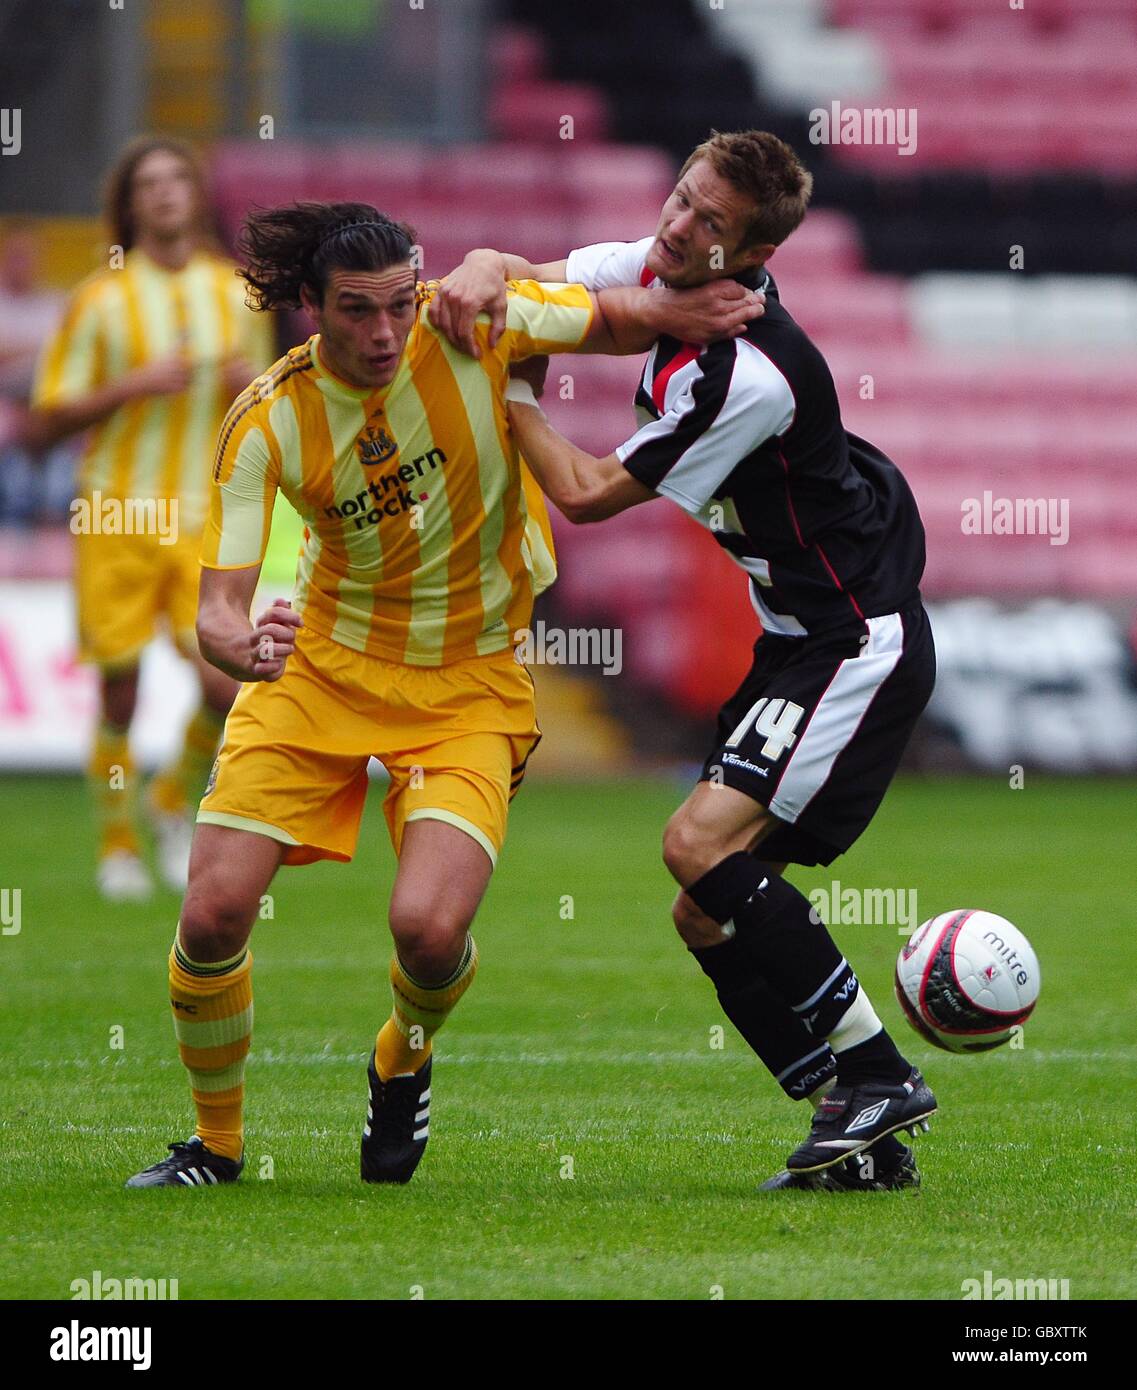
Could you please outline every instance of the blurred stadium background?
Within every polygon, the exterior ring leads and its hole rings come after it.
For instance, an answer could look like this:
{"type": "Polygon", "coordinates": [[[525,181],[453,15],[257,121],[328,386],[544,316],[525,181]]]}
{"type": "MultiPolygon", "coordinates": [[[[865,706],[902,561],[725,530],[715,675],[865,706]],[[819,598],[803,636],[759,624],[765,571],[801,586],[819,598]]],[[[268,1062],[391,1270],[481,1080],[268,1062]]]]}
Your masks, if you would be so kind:
{"type": "MultiPolygon", "coordinates": [[[[941,657],[939,689],[910,754],[921,769],[1133,770],[1137,763],[1132,601],[1137,591],[1137,277],[1137,4],[1126,0],[850,0],[579,0],[563,5],[536,0],[130,0],[0,0],[0,103],[21,115],[19,155],[0,158],[0,769],[80,769],[95,705],[91,672],[74,664],[69,581],[73,452],[31,456],[20,441],[33,364],[70,287],[107,257],[97,214],[99,178],[127,138],[144,129],[190,138],[207,156],[219,234],[230,243],[248,206],[306,198],[368,200],[417,228],[429,275],[442,275],[478,244],[549,260],[590,242],[650,233],[679,162],[712,128],[769,127],[794,144],[816,176],[814,211],[771,263],[784,301],[831,361],[849,428],[884,447],[910,478],[929,532],[926,586],[941,657]],[[842,107],[915,109],[917,146],[812,143],[813,111],[842,107]],[[964,534],[963,507],[982,497],[1065,501],[1069,536],[964,534]]],[[[557,527],[562,577],[539,613],[550,625],[621,630],[623,672],[552,668],[537,672],[546,740],[533,773],[616,772],[699,757],[715,710],[743,670],[756,625],[739,572],[678,509],[650,507],[593,528],[557,527]]],[[[603,455],[628,434],[636,360],[561,359],[553,365],[548,410],[581,446],[603,455]]],[[[159,645],[149,654],[137,740],[150,764],[170,750],[190,701],[187,672],[159,645]]],[[[311,330],[281,322],[281,349],[311,330]]]]}

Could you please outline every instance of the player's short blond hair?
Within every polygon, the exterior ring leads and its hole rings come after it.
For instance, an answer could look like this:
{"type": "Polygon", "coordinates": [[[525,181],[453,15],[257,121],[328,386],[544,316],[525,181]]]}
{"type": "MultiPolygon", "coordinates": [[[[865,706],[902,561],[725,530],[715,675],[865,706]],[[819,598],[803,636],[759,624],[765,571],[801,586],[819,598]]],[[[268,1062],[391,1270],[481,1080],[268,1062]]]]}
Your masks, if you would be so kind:
{"type": "Polygon", "coordinates": [[[731,184],[754,204],[755,210],[743,234],[740,250],[758,244],[779,245],[800,225],[806,214],[813,186],[812,176],[804,167],[791,147],[769,131],[750,130],[730,133],[715,132],[691,153],[680,172],[680,179],[698,161],[706,159],[717,174],[731,184]]]}

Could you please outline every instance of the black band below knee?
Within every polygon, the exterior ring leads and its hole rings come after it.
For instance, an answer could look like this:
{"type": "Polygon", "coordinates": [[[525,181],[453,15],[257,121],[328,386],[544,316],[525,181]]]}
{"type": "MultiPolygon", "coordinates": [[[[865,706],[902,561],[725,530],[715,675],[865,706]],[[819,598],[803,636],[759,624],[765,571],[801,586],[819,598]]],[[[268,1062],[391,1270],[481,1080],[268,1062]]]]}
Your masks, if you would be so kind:
{"type": "Polygon", "coordinates": [[[685,891],[704,914],[719,922],[733,921],[737,935],[745,940],[764,978],[813,1038],[824,1039],[851,1005],[858,990],[856,977],[817,914],[803,894],[764,863],[741,851],[727,857],[685,891]]]}
{"type": "Polygon", "coordinates": [[[721,924],[731,919],[738,907],[754,894],[767,876],[767,867],[741,850],[728,856],[683,891],[706,916],[721,924]]]}

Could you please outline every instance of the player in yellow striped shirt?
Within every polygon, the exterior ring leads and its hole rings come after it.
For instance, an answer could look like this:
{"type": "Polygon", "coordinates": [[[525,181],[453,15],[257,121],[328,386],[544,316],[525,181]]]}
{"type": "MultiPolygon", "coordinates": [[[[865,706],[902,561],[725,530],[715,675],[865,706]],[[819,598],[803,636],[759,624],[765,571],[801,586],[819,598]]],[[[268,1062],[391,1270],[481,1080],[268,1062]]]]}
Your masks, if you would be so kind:
{"type": "MultiPolygon", "coordinates": [[[[409,231],[363,204],[306,204],[253,214],[246,229],[247,277],[263,308],[305,306],[321,330],[238,396],[220,433],[204,555],[197,633],[205,656],[244,684],[229,718],[218,763],[199,813],[187,892],[169,965],[176,1035],[197,1111],[196,1133],[127,1186],[202,1185],[236,1180],[242,1168],[244,1065],[252,1029],[249,936],[264,893],[280,865],[352,857],[363,807],[369,756],[380,758],[391,776],[384,809],[399,864],[390,900],[392,1015],[378,1033],[369,1070],[370,1106],[361,1144],[361,1177],[374,1182],[409,1181],[428,1140],[432,1037],[474,978],[478,954],[469,930],[504,839],[507,811],[538,735],[532,679],[513,654],[537,594],[555,575],[547,512],[519,457],[505,411],[511,362],[551,351],[641,351],[658,332],[698,332],[666,297],[636,288],[591,294],[579,285],[511,284],[498,320],[453,328],[471,356],[450,343],[429,316],[436,286],[416,286],[409,231]],[[278,489],[306,522],[295,607],[279,599],[252,625],[249,616],[278,489]]],[[[491,277],[486,297],[501,297],[491,277]]]]}
{"type": "Polygon", "coordinates": [[[174,888],[185,885],[191,823],[188,806],[200,796],[236,686],[233,681],[198,657],[194,635],[199,574],[198,555],[207,506],[210,461],[221,420],[234,397],[272,357],[268,319],[249,311],[236,267],[213,249],[206,229],[204,187],[192,151],[175,141],[143,138],[126,149],[108,178],[107,218],[112,239],[110,267],[87,278],[74,293],[61,326],[41,358],[33,403],[44,440],[88,430],[71,529],[76,532],[76,580],[80,657],[100,667],[101,715],[87,772],[100,822],[98,886],[111,899],[142,898],[151,891],[134,824],[134,779],[128,734],[136,709],[140,655],[163,621],[180,651],[197,665],[202,701],[187,726],[178,761],[152,781],[148,800],[158,838],[162,874],[174,888]]]}

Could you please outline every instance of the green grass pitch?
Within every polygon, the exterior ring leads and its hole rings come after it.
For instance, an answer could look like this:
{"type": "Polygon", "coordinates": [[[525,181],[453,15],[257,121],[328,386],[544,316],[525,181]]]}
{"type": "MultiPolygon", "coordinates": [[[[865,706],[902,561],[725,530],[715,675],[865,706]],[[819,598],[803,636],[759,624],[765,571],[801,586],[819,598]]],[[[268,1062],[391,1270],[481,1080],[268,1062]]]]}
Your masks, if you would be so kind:
{"type": "Polygon", "coordinates": [[[942,1111],[918,1146],[922,1191],[845,1197],[755,1192],[802,1135],[808,1108],[789,1104],[729,1027],[721,1050],[710,1045],[721,1017],[709,984],[686,955],[669,922],[670,885],[657,851],[661,826],[685,790],[679,783],[529,784],[515,804],[509,843],[475,929],[483,955],[480,976],[437,1042],[431,1144],[411,1186],[365,1189],[356,1176],[367,1051],[388,1007],[385,908],[393,861],[373,794],[355,863],[284,870],[274,886],[273,916],[254,931],[256,1028],[248,1076],[247,1173],[234,1189],[124,1192],[122,1180],[193,1129],[165,1000],[165,961],[179,903],[168,893],[144,907],[111,909],[95,897],[84,791],[78,780],[13,778],[0,782],[0,887],[21,889],[21,932],[0,936],[4,1084],[1,1297],[70,1298],[72,1281],[93,1275],[177,1279],[180,1298],[959,1298],[965,1278],[1068,1278],[1071,1298],[1133,1298],[1134,1143],[1128,1122],[1136,1063],[1137,969],[1128,878],[1134,847],[1134,782],[1063,782],[1029,778],[1021,791],[1001,781],[898,781],[863,841],[829,869],[791,872],[803,890],[827,885],[917,888],[920,920],[952,907],[982,906],[1011,917],[1030,935],[1042,962],[1043,996],[1020,1049],[962,1058],[933,1051],[903,1024],[890,987],[896,925],[848,925],[835,930],[890,1029],[934,1085],[942,1111]]]}

